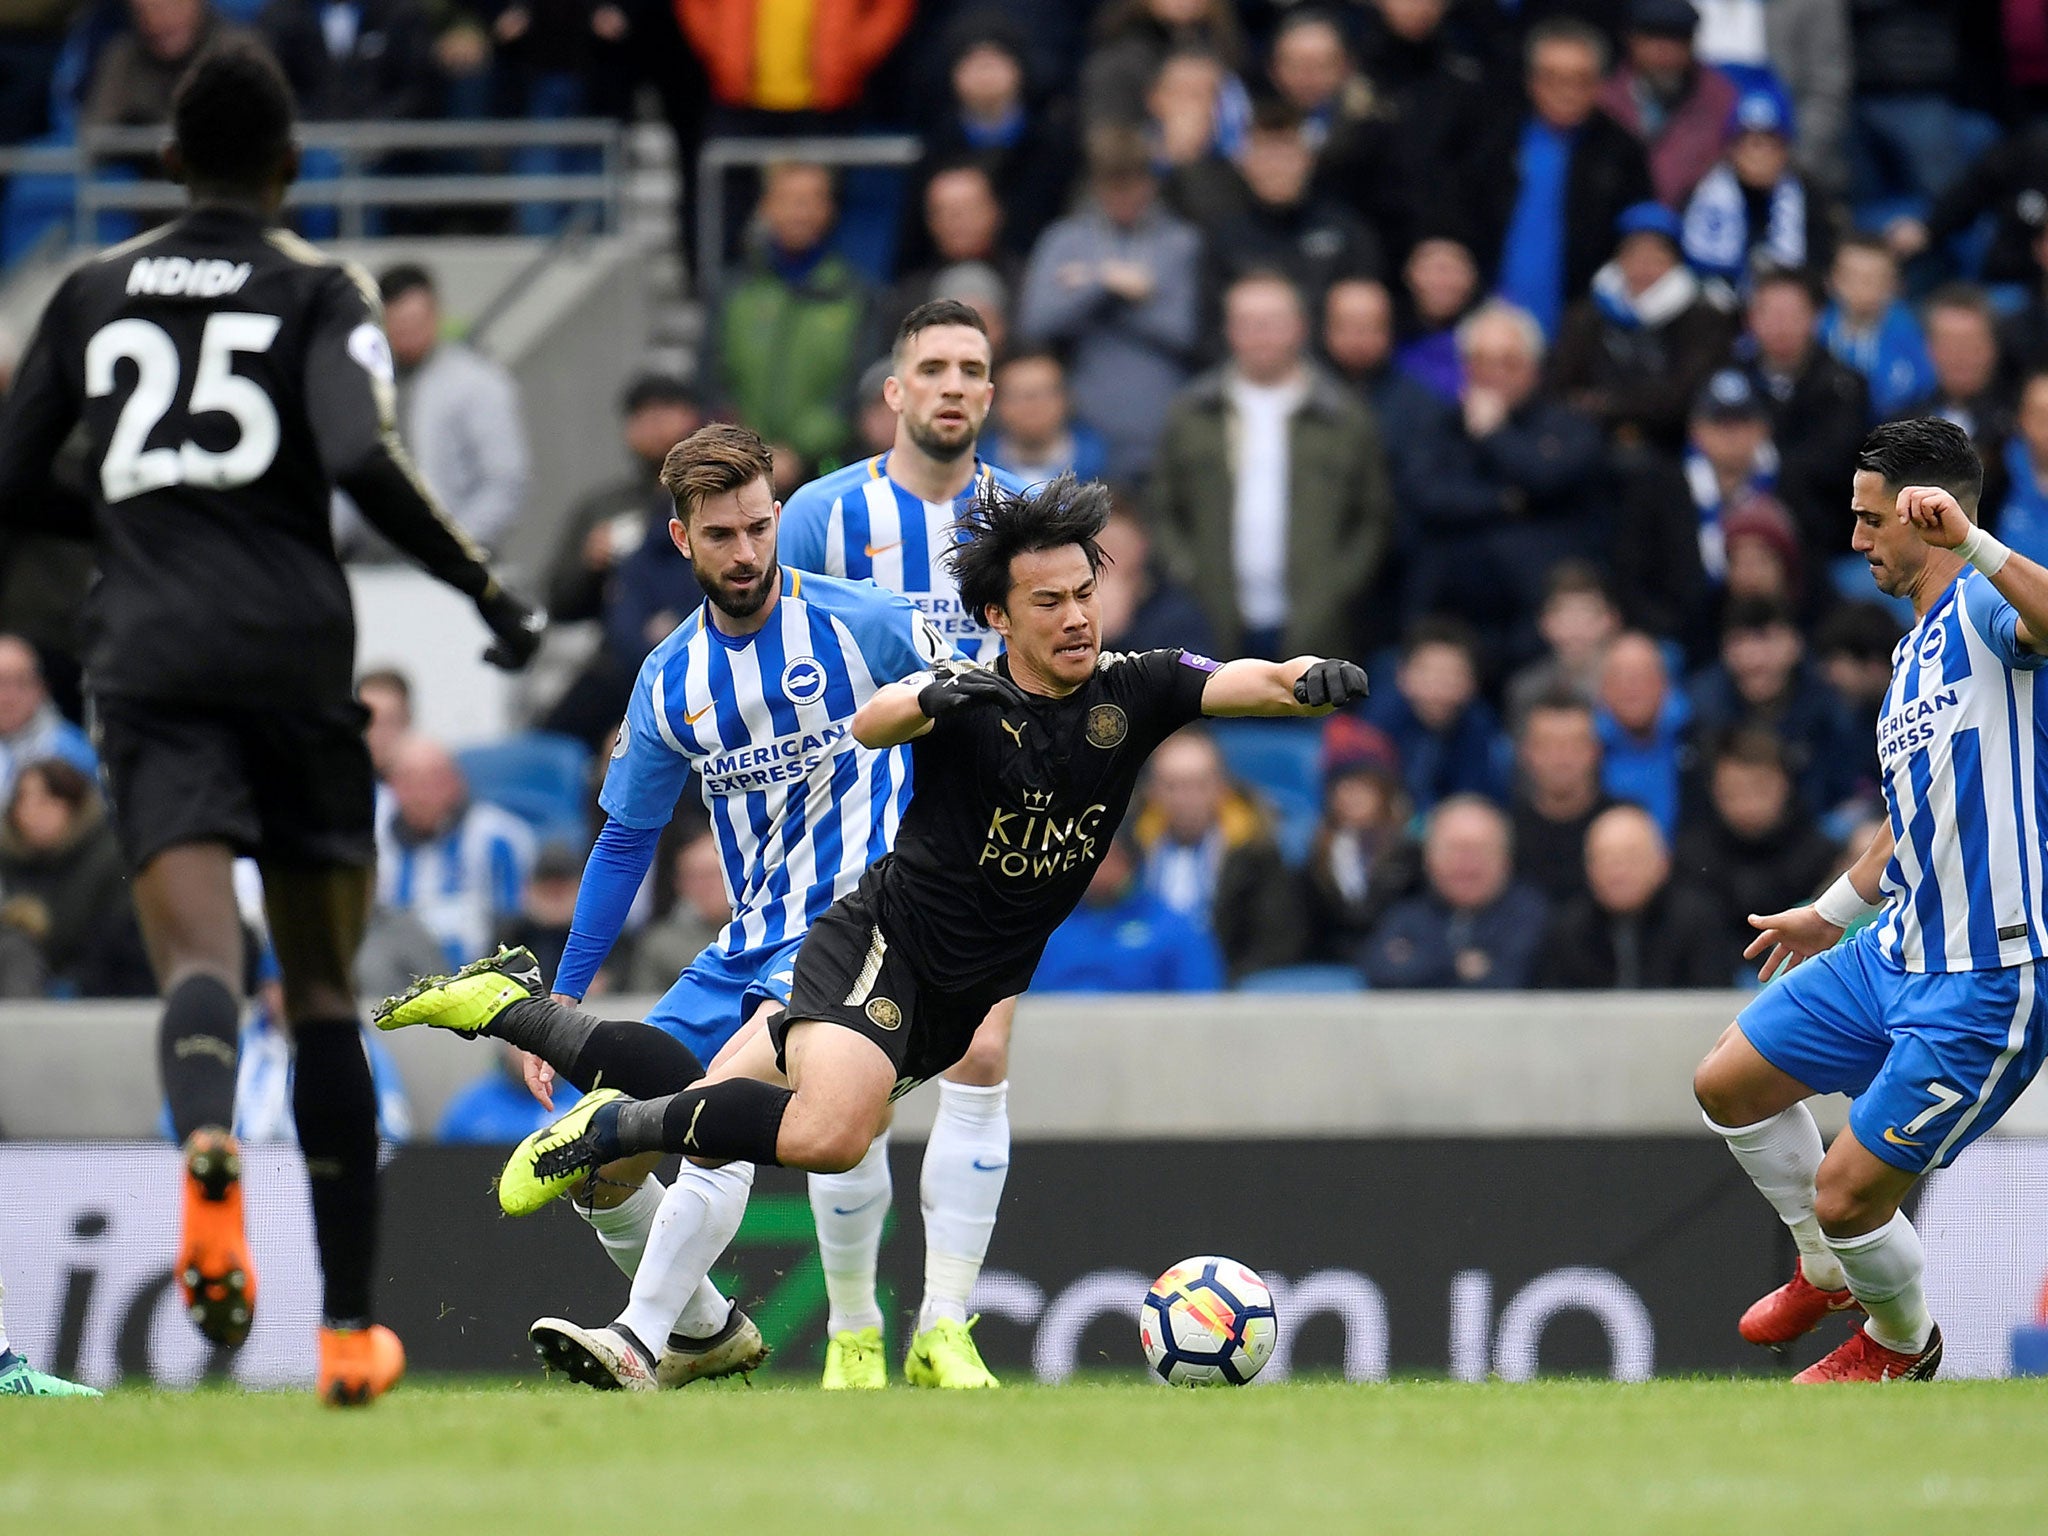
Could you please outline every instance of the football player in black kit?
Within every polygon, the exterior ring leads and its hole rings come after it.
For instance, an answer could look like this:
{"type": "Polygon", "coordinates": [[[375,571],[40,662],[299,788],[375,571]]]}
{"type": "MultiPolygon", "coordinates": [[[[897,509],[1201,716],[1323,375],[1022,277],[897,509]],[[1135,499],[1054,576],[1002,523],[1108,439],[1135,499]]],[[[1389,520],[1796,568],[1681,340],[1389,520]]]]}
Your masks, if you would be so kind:
{"type": "Polygon", "coordinates": [[[208,53],[178,85],[165,166],[190,194],[181,218],[81,265],[56,292],[26,353],[0,422],[0,515],[94,538],[99,578],[87,602],[85,667],[99,745],[143,932],[164,1001],[159,1045],[164,1086],[187,1166],[177,1278],[192,1319],[216,1344],[239,1345],[251,1327],[257,1288],[244,1229],[238,1151],[231,1134],[245,954],[231,871],[237,854],[255,855],[297,1050],[293,1102],[325,1284],[318,1387],[328,1402],[366,1402],[390,1387],[404,1368],[399,1340],[369,1318],[376,1207],[376,1106],[350,979],[373,888],[372,774],[352,689],[355,621],[328,527],[332,489],[345,488],[374,526],[436,576],[473,598],[494,639],[488,659],[515,668],[537,647],[541,615],[506,592],[422,488],[394,437],[391,366],[374,287],[273,223],[297,168],[289,87],[266,53],[246,45],[208,53]],[[87,446],[84,502],[52,483],[51,460],[79,425],[87,446]]]}
{"type": "MultiPolygon", "coordinates": [[[[1177,650],[1102,655],[1096,578],[1109,492],[1067,475],[1025,494],[993,490],[962,518],[968,538],[951,555],[963,600],[1003,637],[1006,650],[991,669],[969,664],[882,688],[854,716],[853,735],[873,749],[914,741],[914,793],[891,852],[813,925],[798,955],[789,1011],[729,1044],[705,1080],[664,1098],[635,1101],[602,1087],[517,1150],[500,1181],[500,1202],[510,1214],[530,1213],[574,1186],[588,1170],[623,1154],[659,1150],[831,1172],[853,1166],[881,1127],[891,1098],[957,1062],[992,1003],[1026,990],[1048,937],[1076,906],[1122,818],[1149,753],[1197,716],[1315,715],[1365,696],[1366,676],[1353,662],[1317,659],[1212,661],[1177,650]]],[[[490,1033],[594,1077],[604,1062],[584,1057],[597,1021],[557,1005],[483,961],[464,975],[387,1004],[378,1014],[490,1033]]]]}

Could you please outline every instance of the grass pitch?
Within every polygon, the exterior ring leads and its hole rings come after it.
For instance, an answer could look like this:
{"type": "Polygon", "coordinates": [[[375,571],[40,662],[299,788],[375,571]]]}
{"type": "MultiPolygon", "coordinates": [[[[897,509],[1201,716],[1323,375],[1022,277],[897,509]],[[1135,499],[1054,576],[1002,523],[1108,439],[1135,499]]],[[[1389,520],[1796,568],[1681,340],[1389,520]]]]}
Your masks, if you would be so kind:
{"type": "Polygon", "coordinates": [[[1241,1391],[1182,1392],[1133,1383],[1011,1388],[992,1394],[827,1395],[795,1384],[712,1384],[656,1398],[538,1385],[412,1383],[365,1413],[335,1413],[293,1394],[120,1392],[100,1403],[0,1398],[0,1526],[24,1533],[251,1533],[295,1536],[671,1530],[749,1536],[777,1533],[1081,1533],[1387,1532],[1490,1536],[1500,1533],[1737,1533],[2044,1532],[2048,1521],[2048,1382],[1941,1383],[1868,1389],[1793,1390],[1783,1383],[1696,1380],[1630,1386],[1562,1381],[1525,1385],[1295,1383],[1241,1391]]]}

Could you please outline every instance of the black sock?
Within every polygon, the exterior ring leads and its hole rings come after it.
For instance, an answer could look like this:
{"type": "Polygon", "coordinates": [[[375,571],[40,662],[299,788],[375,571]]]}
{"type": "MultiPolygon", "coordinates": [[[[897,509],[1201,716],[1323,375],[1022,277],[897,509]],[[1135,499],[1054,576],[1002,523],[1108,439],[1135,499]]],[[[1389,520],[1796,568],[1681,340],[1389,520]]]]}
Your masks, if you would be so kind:
{"type": "Polygon", "coordinates": [[[776,1147],[780,1126],[794,1091],[747,1078],[731,1078],[647,1102],[628,1102],[618,1106],[616,1115],[599,1113],[617,1147],[614,1157],[660,1151],[778,1166],[776,1147]]]}
{"type": "Polygon", "coordinates": [[[661,1030],[642,1023],[607,1021],[543,998],[520,1001],[504,1009],[483,1033],[535,1054],[555,1068],[569,1082],[587,1089],[602,1086],[616,1088],[634,1099],[657,1099],[680,1091],[704,1076],[704,1066],[686,1046],[661,1030]]]}
{"type": "Polygon", "coordinates": [[[179,983],[165,1000],[159,1028],[160,1070],[176,1136],[181,1143],[196,1130],[210,1126],[232,1128],[237,1070],[240,1003],[234,993],[218,977],[194,974],[179,983]]]}
{"type": "Polygon", "coordinates": [[[355,1019],[311,1021],[297,1025],[293,1109],[308,1174],[315,1234],[324,1278],[324,1319],[328,1326],[360,1326],[370,1321],[372,1280],[377,1232],[377,1102],[370,1068],[355,1019]]]}

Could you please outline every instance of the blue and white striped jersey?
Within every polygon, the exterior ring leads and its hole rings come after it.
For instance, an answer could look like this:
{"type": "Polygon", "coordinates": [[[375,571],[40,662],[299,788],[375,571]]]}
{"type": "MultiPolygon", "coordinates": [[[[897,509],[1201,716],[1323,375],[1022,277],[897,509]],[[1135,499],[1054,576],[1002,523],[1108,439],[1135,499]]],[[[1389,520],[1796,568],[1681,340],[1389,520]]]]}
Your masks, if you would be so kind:
{"type": "Polygon", "coordinates": [[[1877,745],[1896,850],[1882,877],[1887,904],[1879,920],[1877,940],[1886,956],[1911,972],[1954,972],[2009,967],[2048,956],[2043,837],[2048,819],[2048,692],[2038,691],[2038,670],[2048,659],[2017,644],[2018,613],[1979,572],[1967,568],[1895,649],[1893,679],[1877,728],[1877,745]]]}
{"type": "Polygon", "coordinates": [[[977,460],[976,473],[960,496],[948,502],[924,502],[888,477],[886,453],[846,467],[800,487],[783,506],[777,552],[784,565],[828,575],[870,579],[915,601],[942,637],[972,659],[992,663],[1002,644],[960,601],[957,585],[939,558],[958,537],[952,526],[986,482],[1019,493],[1027,484],[1010,473],[977,460]]]}
{"type": "Polygon", "coordinates": [[[911,601],[871,584],[811,575],[784,566],[779,604],[761,630],[744,637],[725,635],[701,607],[649,655],[641,669],[599,801],[609,817],[629,828],[666,826],[692,770],[699,773],[734,915],[721,940],[728,952],[755,950],[799,936],[833,901],[852,890],[869,864],[888,851],[911,791],[908,749],[873,752],[858,746],[849,731],[853,714],[879,687],[923,671],[953,653],[911,601]]]}

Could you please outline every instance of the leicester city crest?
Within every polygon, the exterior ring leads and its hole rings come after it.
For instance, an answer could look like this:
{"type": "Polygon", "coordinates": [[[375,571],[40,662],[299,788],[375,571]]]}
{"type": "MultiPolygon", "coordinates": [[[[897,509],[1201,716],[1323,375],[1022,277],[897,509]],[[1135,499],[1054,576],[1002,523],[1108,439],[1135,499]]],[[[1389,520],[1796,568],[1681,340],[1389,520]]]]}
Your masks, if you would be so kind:
{"type": "Polygon", "coordinates": [[[1085,725],[1085,738],[1090,745],[1102,749],[1113,748],[1123,742],[1128,733],[1127,715],[1119,706],[1112,704],[1099,704],[1089,710],[1085,725]]]}

